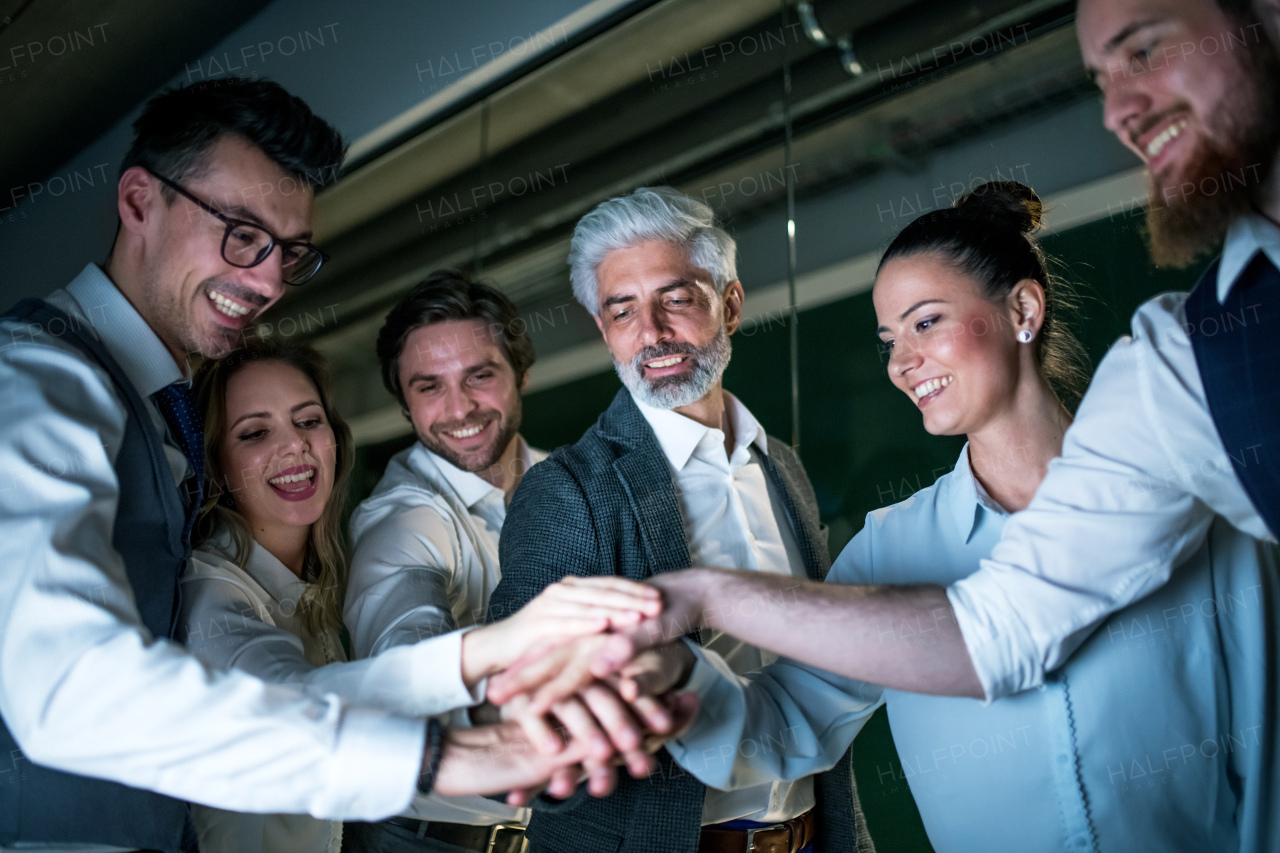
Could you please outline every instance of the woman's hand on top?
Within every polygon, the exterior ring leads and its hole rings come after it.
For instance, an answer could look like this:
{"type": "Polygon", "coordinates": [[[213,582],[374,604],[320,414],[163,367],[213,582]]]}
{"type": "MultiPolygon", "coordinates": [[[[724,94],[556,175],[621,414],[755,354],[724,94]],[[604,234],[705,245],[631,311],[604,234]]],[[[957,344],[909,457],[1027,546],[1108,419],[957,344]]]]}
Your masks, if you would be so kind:
{"type": "Polygon", "coordinates": [[[660,592],[651,586],[615,577],[584,578],[569,576],[549,586],[510,617],[473,630],[463,638],[462,673],[464,681],[470,686],[487,676],[504,669],[530,649],[549,640],[602,633],[607,630],[629,628],[659,614],[662,608],[660,592]]]}

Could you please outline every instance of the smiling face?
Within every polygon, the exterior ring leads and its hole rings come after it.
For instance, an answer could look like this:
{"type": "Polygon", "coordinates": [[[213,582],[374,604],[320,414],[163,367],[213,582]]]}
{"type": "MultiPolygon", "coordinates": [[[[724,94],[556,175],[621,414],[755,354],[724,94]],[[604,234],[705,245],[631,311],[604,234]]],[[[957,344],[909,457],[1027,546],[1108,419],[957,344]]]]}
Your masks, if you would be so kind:
{"type": "Polygon", "coordinates": [[[611,352],[619,376],[632,394],[653,407],[672,409],[687,406],[706,396],[719,382],[730,356],[729,337],[740,325],[743,288],[737,280],[730,282],[722,295],[717,295],[709,273],[692,266],[685,249],[662,240],[652,240],[609,252],[597,270],[598,325],[611,352]]]}
{"type": "Polygon", "coordinates": [[[226,429],[220,445],[220,461],[236,507],[255,531],[279,526],[308,528],[320,518],[332,492],[336,467],[336,442],[315,386],[302,371],[281,361],[248,362],[227,381],[225,396],[226,429]]]}
{"type": "Polygon", "coordinates": [[[1263,191],[1271,176],[1280,140],[1276,74],[1280,64],[1263,26],[1231,19],[1213,0],[1081,0],[1076,22],[1082,55],[1104,98],[1104,124],[1148,166],[1151,200],[1148,222],[1152,235],[1152,253],[1157,263],[1183,264],[1218,240],[1231,220],[1240,215],[1263,191]]]}
{"type": "Polygon", "coordinates": [[[878,335],[889,354],[888,370],[891,381],[921,409],[926,430],[933,435],[972,434],[1013,406],[1023,358],[1015,335],[1021,320],[1015,307],[995,305],[982,296],[976,282],[933,254],[924,253],[893,259],[879,271],[872,295],[879,325],[878,335]]]}
{"type": "MultiPolygon", "coordinates": [[[[120,187],[121,218],[134,252],[118,247],[116,251],[136,256],[141,266],[138,285],[117,282],[171,352],[177,355],[194,352],[216,359],[229,353],[243,330],[284,294],[281,251],[277,246],[263,263],[247,269],[233,266],[221,256],[225,223],[180,194],[169,204],[161,196],[162,183],[137,166],[123,174],[120,187]]],[[[313,193],[305,183],[286,173],[257,148],[240,137],[228,134],[215,143],[205,155],[206,169],[176,183],[226,216],[261,224],[282,240],[309,240],[313,193]]]]}
{"type": "Polygon", "coordinates": [[[426,447],[461,470],[476,473],[497,463],[519,430],[522,414],[520,390],[515,373],[496,337],[483,319],[441,321],[417,328],[406,339],[399,360],[400,384],[417,437],[426,447]]]}

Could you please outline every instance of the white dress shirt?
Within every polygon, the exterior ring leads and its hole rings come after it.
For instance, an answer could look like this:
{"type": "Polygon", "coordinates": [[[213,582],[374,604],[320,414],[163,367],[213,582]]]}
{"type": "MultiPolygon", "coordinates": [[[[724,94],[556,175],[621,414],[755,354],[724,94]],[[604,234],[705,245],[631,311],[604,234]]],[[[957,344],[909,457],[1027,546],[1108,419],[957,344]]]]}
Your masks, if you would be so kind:
{"type": "MultiPolygon", "coordinates": [[[[707,427],[674,411],[655,408],[635,399],[637,406],[652,428],[673,473],[693,565],[718,565],[808,578],[804,561],[782,499],[756,457],[768,454],[766,434],[746,407],[732,395],[724,391],[725,412],[734,434],[733,453],[726,453],[724,430],[707,427]]],[[[789,820],[812,808],[816,803],[811,776],[792,781],[770,781],[728,792],[707,788],[703,814],[703,826],[741,818],[765,823],[789,820]]],[[[704,648],[707,657],[735,673],[747,673],[773,661],[775,656],[720,632],[711,632],[704,648]]],[[[701,761],[682,761],[680,753],[672,752],[673,759],[700,780],[701,761]]]]}
{"type": "MultiPolygon", "coordinates": [[[[111,541],[119,485],[113,465],[127,417],[110,378],[56,331],[6,321],[0,324],[0,544],[0,711],[25,754],[0,760],[0,781],[27,759],[72,773],[106,778],[191,801],[242,811],[305,812],[328,818],[378,819],[404,810],[415,793],[425,736],[425,722],[371,708],[353,708],[333,695],[318,697],[293,686],[267,684],[245,672],[214,672],[176,643],[152,637],[140,620],[121,558],[111,541]]],[[[66,288],[48,299],[98,336],[144,399],[183,375],[157,336],[97,266],[91,264],[66,288]]],[[[186,470],[174,466],[175,488],[186,470]]]]}
{"type": "MultiPolygon", "coordinates": [[[[1011,518],[983,569],[948,586],[947,593],[988,701],[1034,687],[1064,661],[1102,619],[1166,583],[1172,571],[1201,544],[1216,513],[1249,535],[1275,541],[1237,478],[1227,454],[1248,464],[1250,448],[1224,448],[1210,413],[1185,322],[1185,293],[1158,295],[1134,314],[1131,337],[1122,338],[1102,361],[1065,439],[1062,457],[1054,461],[1029,507],[1011,518]]],[[[1255,214],[1239,220],[1230,228],[1216,284],[1220,302],[1258,250],[1280,267],[1280,231],[1255,214]]]]}
{"type": "MultiPolygon", "coordinates": [[[[344,613],[356,658],[383,656],[390,650],[441,635],[457,636],[470,627],[484,623],[490,594],[499,582],[498,541],[506,514],[505,493],[474,473],[462,471],[418,442],[393,457],[373,493],[353,513],[350,524],[353,555],[344,613]]],[[[417,819],[479,825],[528,822],[529,810],[482,797],[429,797],[416,799],[409,814],[417,819]]],[[[436,669],[461,682],[461,642],[437,653],[436,669]]],[[[527,468],[547,457],[545,452],[529,448],[519,435],[516,463],[527,468]]],[[[478,685],[474,701],[458,702],[460,709],[476,704],[483,696],[483,685],[478,685]]],[[[451,716],[451,725],[467,725],[467,715],[462,711],[451,716]]]]}

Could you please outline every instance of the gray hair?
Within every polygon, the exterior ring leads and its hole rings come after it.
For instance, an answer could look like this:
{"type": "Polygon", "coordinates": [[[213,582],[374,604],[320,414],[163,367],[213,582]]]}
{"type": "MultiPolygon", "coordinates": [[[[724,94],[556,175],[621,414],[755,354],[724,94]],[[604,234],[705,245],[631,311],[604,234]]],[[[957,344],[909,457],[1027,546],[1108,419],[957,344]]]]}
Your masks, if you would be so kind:
{"type": "Polygon", "coordinates": [[[575,298],[594,316],[599,314],[597,269],[611,250],[628,248],[647,240],[663,240],[686,249],[691,264],[710,274],[717,294],[723,294],[729,283],[736,279],[736,243],[724,230],[716,226],[712,208],[670,187],[644,187],[626,196],[616,197],[603,202],[582,218],[575,227],[569,254],[570,280],[575,298]]]}

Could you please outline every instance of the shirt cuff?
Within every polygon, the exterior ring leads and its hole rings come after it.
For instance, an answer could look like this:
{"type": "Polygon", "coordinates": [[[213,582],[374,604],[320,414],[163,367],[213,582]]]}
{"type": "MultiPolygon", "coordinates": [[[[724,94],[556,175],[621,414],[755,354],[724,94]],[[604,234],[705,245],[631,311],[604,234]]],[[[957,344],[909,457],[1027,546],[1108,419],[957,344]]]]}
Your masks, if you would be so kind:
{"type": "Polygon", "coordinates": [[[426,737],[424,719],[394,716],[377,710],[347,706],[343,711],[338,729],[329,784],[314,807],[313,816],[325,819],[376,821],[398,814],[408,808],[417,789],[426,737]]]}
{"type": "Polygon", "coordinates": [[[412,647],[410,685],[413,695],[423,697],[430,708],[464,708],[476,705],[483,701],[487,679],[482,679],[473,689],[468,690],[462,676],[462,638],[464,634],[478,626],[470,626],[428,639],[412,647]]]}
{"type": "Polygon", "coordinates": [[[681,640],[688,645],[694,656],[695,663],[685,684],[680,690],[684,692],[694,692],[702,701],[724,677],[708,658],[703,647],[688,638],[681,640]]]}
{"type": "Polygon", "coordinates": [[[700,707],[693,724],[678,738],[667,741],[666,748],[674,762],[705,785],[721,788],[728,784],[732,769],[732,757],[742,733],[745,720],[742,707],[733,702],[736,677],[718,655],[710,654],[695,642],[686,639],[697,660],[683,691],[693,692],[699,696],[700,707]]]}
{"type": "Polygon", "coordinates": [[[982,704],[987,705],[996,700],[1036,686],[1043,681],[1043,671],[1019,662],[1016,655],[1016,638],[1010,635],[1018,629],[1003,622],[997,624],[991,617],[1005,605],[999,589],[985,590],[982,570],[948,586],[946,592],[973,667],[984,693],[982,704]]]}

